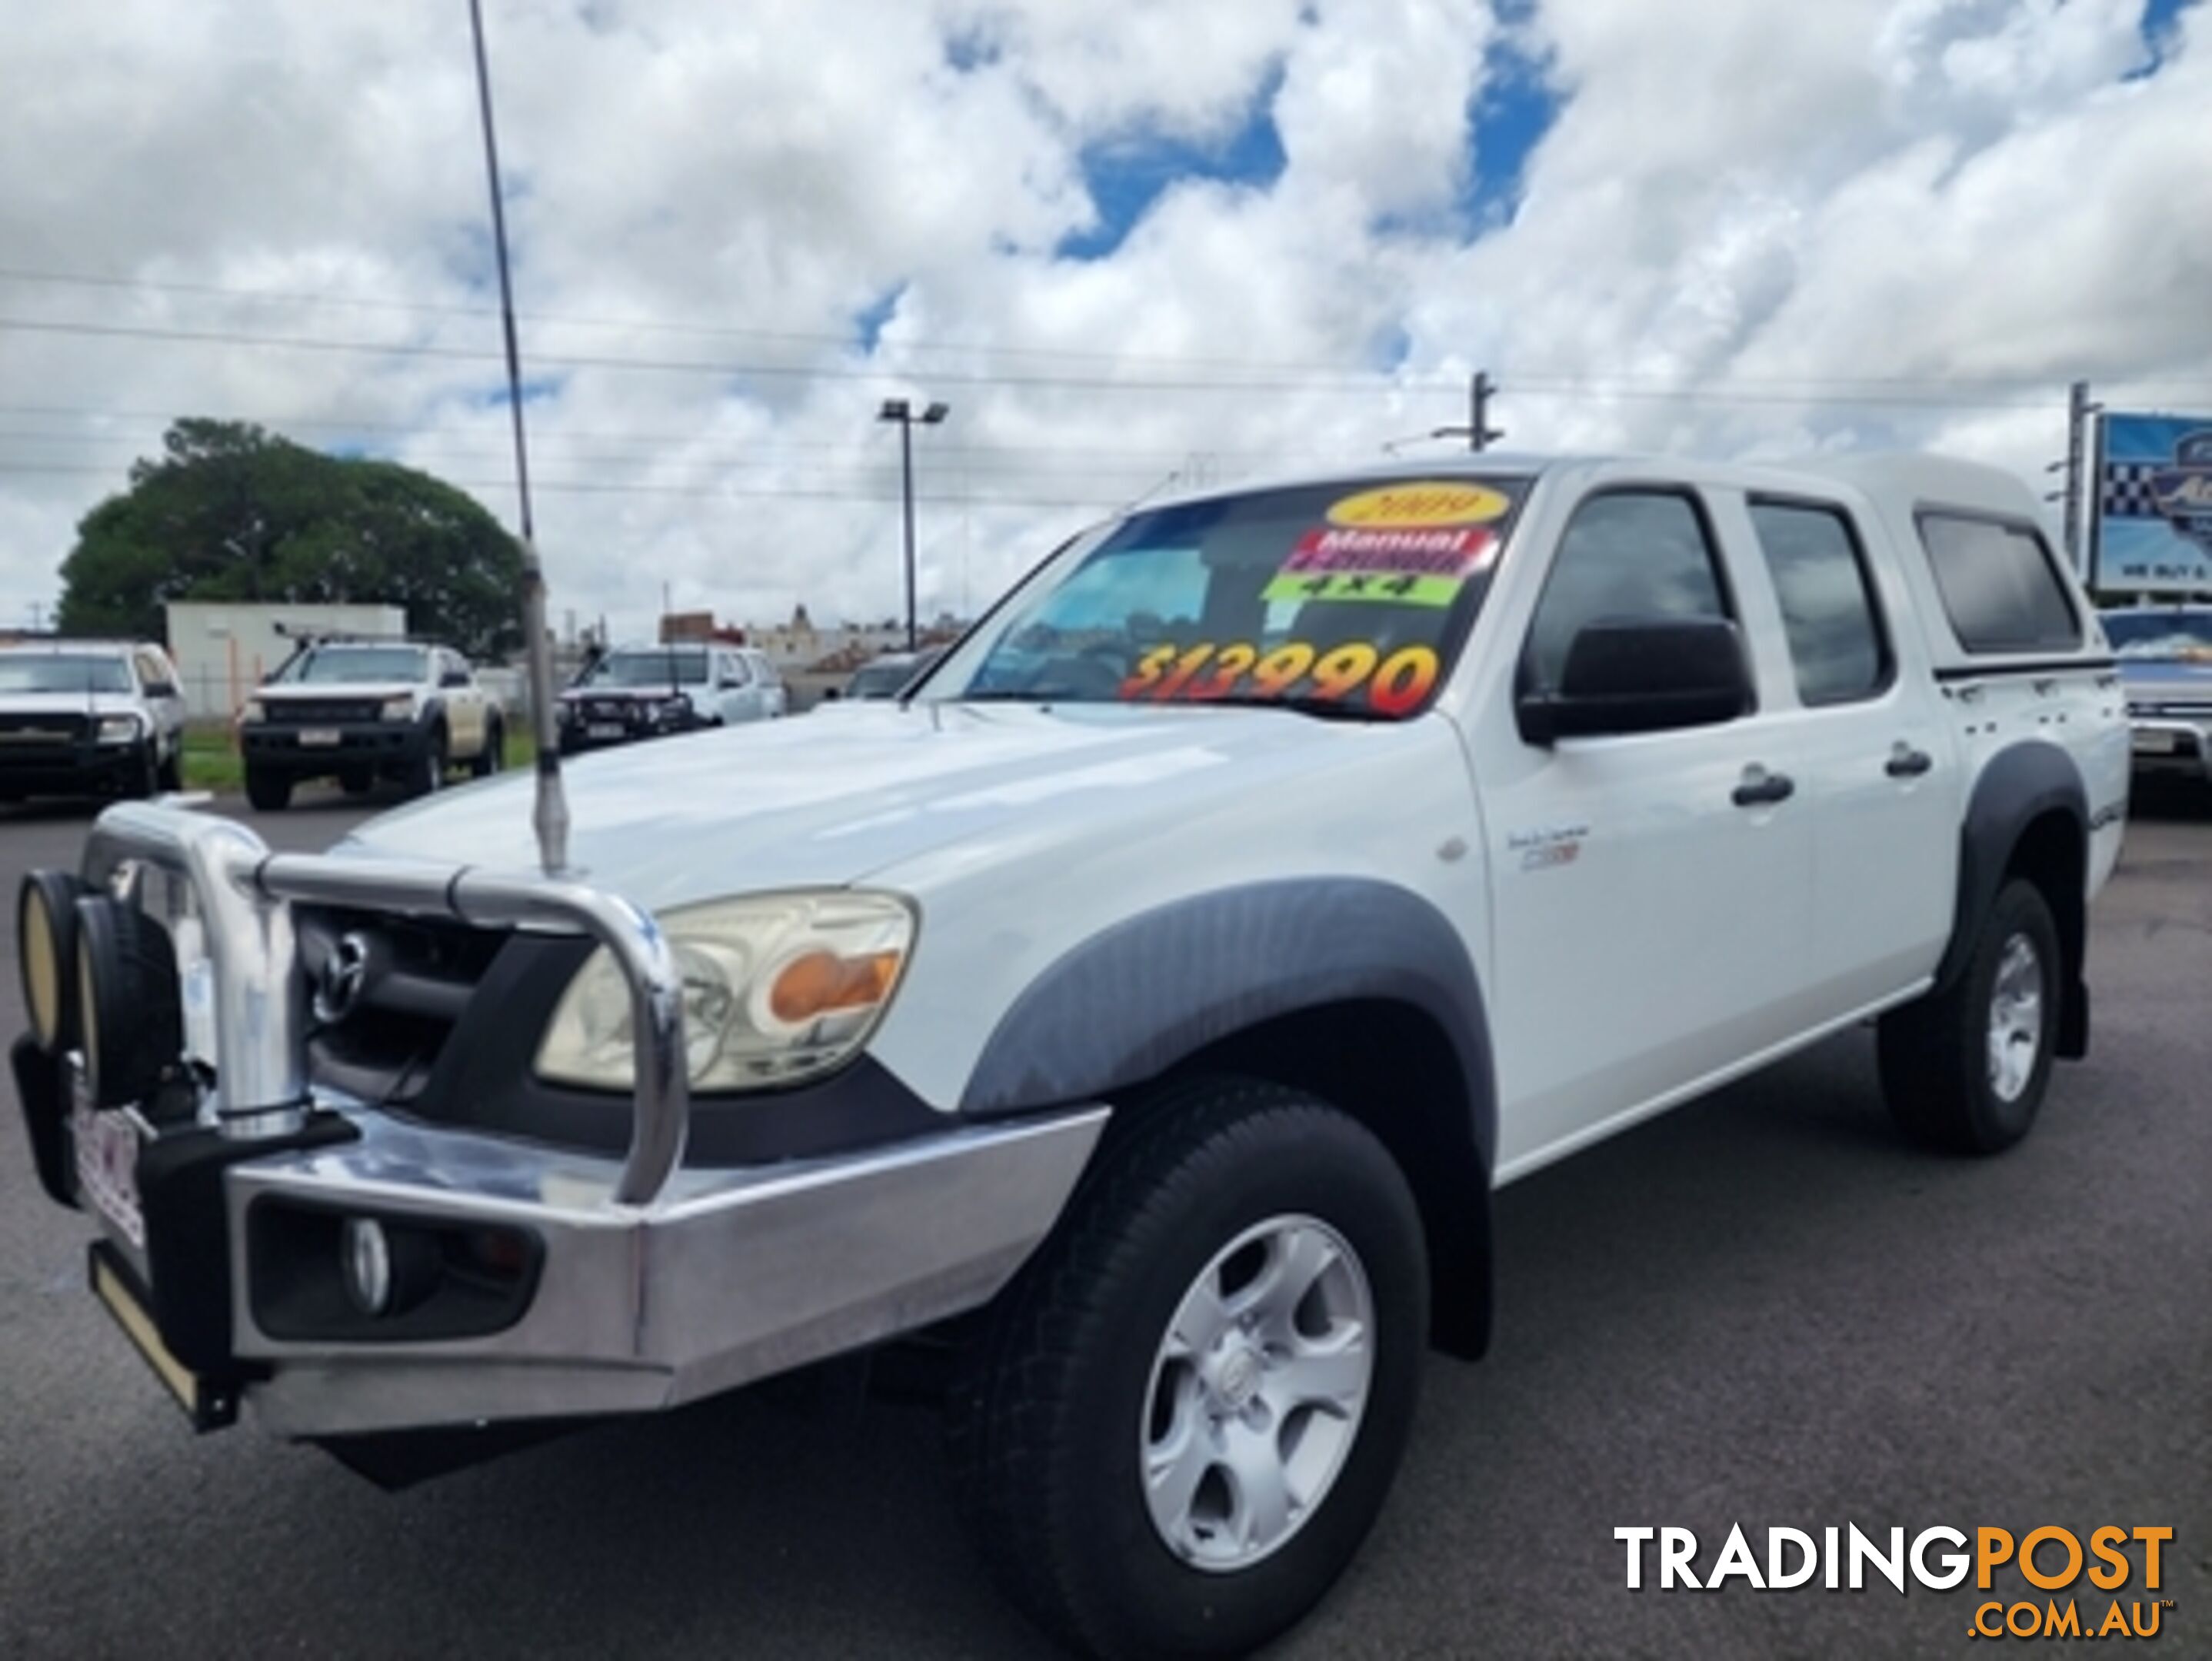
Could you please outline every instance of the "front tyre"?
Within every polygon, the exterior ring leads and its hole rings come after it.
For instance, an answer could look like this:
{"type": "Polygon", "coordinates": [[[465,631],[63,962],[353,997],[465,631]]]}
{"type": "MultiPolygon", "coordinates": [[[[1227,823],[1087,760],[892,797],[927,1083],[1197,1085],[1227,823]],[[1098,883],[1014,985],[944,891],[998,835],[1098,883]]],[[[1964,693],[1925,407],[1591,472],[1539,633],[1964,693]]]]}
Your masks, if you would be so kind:
{"type": "Polygon", "coordinates": [[[1927,1144],[1955,1152],[1989,1155],[2020,1142],[2033,1124],[2049,1082],[2065,983],[2063,957],[2049,904],[2033,884],[2014,879],[2000,890],[1965,968],[1951,987],[1883,1016],[1878,1029],[1878,1059],[1884,1094],[1893,1118],[1908,1134],[1927,1144]]]}
{"type": "Polygon", "coordinates": [[[414,765],[407,784],[406,793],[410,797],[428,796],[442,788],[449,762],[448,738],[446,729],[441,725],[433,729],[428,737],[422,756],[414,765]]]}
{"type": "Polygon", "coordinates": [[[947,1407],[955,1485],[977,1548],[1003,1586],[1040,1624],[1081,1652],[1103,1658],[1243,1655],[1301,1618],[1346,1566],[1378,1514],[1402,1451],[1416,1397],[1427,1313],[1427,1270],[1419,1215],[1402,1172],[1371,1132],[1346,1115],[1295,1090],[1252,1081],[1191,1083],[1142,1106],[1139,1128],[1101,1154],[1053,1238],[998,1301],[947,1407]]]}
{"type": "Polygon", "coordinates": [[[502,724],[495,718],[489,722],[485,730],[482,749],[471,763],[471,776],[479,779],[489,777],[502,769],[505,758],[505,736],[502,724]]]}
{"type": "Polygon", "coordinates": [[[245,787],[249,803],[258,812],[273,812],[283,810],[290,803],[295,780],[287,774],[258,770],[249,767],[245,771],[245,787]]]}

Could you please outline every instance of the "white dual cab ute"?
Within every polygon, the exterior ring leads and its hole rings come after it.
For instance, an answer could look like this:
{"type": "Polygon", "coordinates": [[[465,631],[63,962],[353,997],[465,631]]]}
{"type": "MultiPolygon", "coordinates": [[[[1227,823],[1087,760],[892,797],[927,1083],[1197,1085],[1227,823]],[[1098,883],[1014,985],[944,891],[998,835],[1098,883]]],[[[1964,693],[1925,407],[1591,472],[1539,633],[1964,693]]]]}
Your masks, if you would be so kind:
{"type": "Polygon", "coordinates": [[[1836,1031],[1877,1017],[1882,1089],[1905,1132],[1946,1151],[1993,1154],[2029,1131],[2057,1058],[2086,1050],[2085,912],[2118,856],[2130,772],[2127,724],[2111,653],[2021,481],[1984,467],[1917,458],[1775,468],[1492,457],[1210,494],[1133,512],[1048,557],[904,697],[614,751],[574,764],[569,868],[536,874],[526,780],[478,785],[370,821],[325,857],[270,853],[241,825],[161,804],[110,808],[75,874],[35,873],[20,902],[31,1033],[13,1059],[45,1186],[97,1216],[94,1288],[204,1427],[251,1403],[267,1430],[325,1444],[358,1466],[514,1427],[661,1409],[908,1334],[958,1357],[946,1404],[955,1483],[989,1566],[1042,1627],[1079,1652],[1115,1657],[1239,1654],[1297,1619],[1348,1561],[1380,1508],[1408,1432],[1425,1347],[1476,1357],[1492,1326],[1490,1197],[1498,1185],[1836,1031]]]}
{"type": "Polygon", "coordinates": [[[247,797],[256,810],[269,811],[287,807],[295,785],[313,778],[335,778],[349,794],[365,794],[380,778],[398,781],[413,795],[435,791],[457,763],[480,778],[499,770],[503,761],[505,723],[501,706],[480,686],[465,657],[448,648],[419,641],[336,637],[306,642],[258,688],[240,712],[238,728],[247,797]]]}

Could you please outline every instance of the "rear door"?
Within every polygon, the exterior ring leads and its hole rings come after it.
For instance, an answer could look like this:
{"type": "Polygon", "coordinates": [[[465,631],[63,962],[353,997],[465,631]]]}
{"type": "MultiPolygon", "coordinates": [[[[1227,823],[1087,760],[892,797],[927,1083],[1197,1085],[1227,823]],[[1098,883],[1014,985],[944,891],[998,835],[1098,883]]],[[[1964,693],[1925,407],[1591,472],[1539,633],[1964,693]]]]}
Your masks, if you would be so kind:
{"type": "MultiPolygon", "coordinates": [[[[1804,1025],[1813,869],[1812,823],[1786,730],[1774,719],[1763,681],[1754,712],[1720,724],[1528,743],[1507,710],[1486,704],[1472,749],[1491,854],[1494,947],[1491,1012],[1501,1095],[1499,1176],[1510,1177],[1565,1153],[1789,1038],[1804,1025]]],[[[1737,580],[1698,492],[1668,484],[1607,485],[1586,495],[1566,518],[1553,560],[1526,615],[1500,621],[1519,644],[1519,685],[1554,690],[1571,639],[1588,622],[1644,616],[1717,617],[1746,627],[1737,580]]]]}
{"type": "Polygon", "coordinates": [[[1891,623],[1907,600],[1878,525],[1837,498],[1753,494],[1735,499],[1759,565],[1755,580],[1768,591],[1780,622],[1773,683],[1777,718],[1789,724],[1814,818],[1814,930],[1808,943],[1820,1018],[1838,1019],[1909,988],[1934,970],[1952,925],[1955,906],[1960,767],[1919,632],[1891,623]]]}

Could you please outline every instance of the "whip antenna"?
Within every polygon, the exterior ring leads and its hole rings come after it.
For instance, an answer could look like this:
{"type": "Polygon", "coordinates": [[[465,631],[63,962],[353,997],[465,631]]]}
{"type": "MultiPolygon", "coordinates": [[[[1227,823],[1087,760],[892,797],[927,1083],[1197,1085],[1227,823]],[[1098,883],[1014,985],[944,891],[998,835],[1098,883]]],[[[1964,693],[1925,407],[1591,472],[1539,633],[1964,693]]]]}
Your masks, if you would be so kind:
{"type": "Polygon", "coordinates": [[[469,0],[500,292],[521,529],[524,627],[535,749],[536,790],[532,817],[543,866],[549,876],[566,870],[569,820],[561,779],[550,650],[546,621],[545,584],[535,543],[528,473],[521,378],[489,79],[480,0],[469,0]]]}

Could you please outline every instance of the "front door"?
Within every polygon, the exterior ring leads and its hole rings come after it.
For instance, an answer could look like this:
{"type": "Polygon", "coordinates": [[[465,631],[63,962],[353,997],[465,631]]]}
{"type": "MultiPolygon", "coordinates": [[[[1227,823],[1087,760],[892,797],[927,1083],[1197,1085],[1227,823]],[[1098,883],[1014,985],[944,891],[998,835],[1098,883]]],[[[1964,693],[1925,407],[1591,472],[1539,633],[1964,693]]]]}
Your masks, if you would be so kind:
{"type": "MultiPolygon", "coordinates": [[[[1812,886],[1812,821],[1786,730],[1758,711],[1718,724],[1528,744],[1498,711],[1480,724],[1474,757],[1491,846],[1495,962],[1490,1002],[1501,1104],[1498,1176],[1503,1180],[1566,1153],[1802,1029],[1812,886]]],[[[1522,685],[1556,690],[1570,642],[1586,623],[1642,616],[1741,618],[1705,503],[1686,489],[1603,488],[1576,507],[1522,633],[1522,685]]]]}

